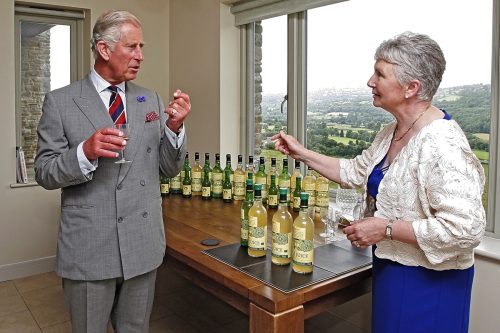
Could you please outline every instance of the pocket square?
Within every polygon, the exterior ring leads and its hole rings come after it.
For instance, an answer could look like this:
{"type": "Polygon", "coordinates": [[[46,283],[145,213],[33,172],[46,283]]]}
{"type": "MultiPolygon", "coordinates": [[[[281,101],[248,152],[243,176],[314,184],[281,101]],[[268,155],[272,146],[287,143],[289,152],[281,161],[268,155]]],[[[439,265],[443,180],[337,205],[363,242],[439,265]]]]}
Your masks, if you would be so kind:
{"type": "Polygon", "coordinates": [[[145,122],[150,122],[155,121],[160,119],[160,118],[159,114],[153,111],[148,113],[147,112],[145,122]]]}

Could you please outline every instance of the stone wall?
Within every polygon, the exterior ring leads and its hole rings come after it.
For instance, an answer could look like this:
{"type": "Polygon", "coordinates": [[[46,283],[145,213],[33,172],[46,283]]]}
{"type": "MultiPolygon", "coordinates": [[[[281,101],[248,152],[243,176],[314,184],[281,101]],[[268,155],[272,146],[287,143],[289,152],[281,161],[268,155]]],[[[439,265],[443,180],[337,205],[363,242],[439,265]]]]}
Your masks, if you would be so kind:
{"type": "Polygon", "coordinates": [[[23,37],[21,43],[21,83],[20,92],[21,96],[20,100],[21,120],[21,135],[22,139],[21,144],[25,153],[26,165],[30,181],[33,181],[34,169],[34,159],[37,147],[37,127],[41,114],[42,107],[45,94],[50,91],[50,29],[32,37],[23,37]]]}
{"type": "Polygon", "coordinates": [[[254,155],[258,157],[261,153],[262,141],[262,96],[262,75],[261,77],[262,69],[262,35],[263,29],[260,21],[255,23],[255,62],[254,67],[255,75],[254,79],[255,83],[255,91],[254,112],[255,117],[254,119],[255,123],[254,144],[255,142],[254,155]]]}

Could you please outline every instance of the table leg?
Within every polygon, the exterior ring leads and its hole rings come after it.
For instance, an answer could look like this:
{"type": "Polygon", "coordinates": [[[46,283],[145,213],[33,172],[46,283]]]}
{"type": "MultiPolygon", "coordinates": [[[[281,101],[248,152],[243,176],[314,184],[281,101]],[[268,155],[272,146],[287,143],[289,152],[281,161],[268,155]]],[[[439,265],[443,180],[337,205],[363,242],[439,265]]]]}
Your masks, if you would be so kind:
{"type": "Polygon", "coordinates": [[[267,311],[252,303],[250,303],[249,320],[249,333],[304,333],[304,310],[303,306],[299,306],[281,313],[274,314],[267,311]]]}

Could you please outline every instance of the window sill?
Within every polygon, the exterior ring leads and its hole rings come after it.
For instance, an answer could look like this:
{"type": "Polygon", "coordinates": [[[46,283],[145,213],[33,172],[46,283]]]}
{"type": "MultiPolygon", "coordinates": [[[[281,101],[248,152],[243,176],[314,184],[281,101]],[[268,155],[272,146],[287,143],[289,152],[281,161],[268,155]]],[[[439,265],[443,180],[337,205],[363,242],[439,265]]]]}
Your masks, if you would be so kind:
{"type": "Polygon", "coordinates": [[[29,182],[27,183],[18,183],[10,184],[10,188],[19,188],[30,187],[39,186],[38,183],[34,182],[29,182]]]}
{"type": "Polygon", "coordinates": [[[491,237],[484,237],[479,246],[475,249],[474,254],[500,261],[500,239],[496,239],[491,237]]]}

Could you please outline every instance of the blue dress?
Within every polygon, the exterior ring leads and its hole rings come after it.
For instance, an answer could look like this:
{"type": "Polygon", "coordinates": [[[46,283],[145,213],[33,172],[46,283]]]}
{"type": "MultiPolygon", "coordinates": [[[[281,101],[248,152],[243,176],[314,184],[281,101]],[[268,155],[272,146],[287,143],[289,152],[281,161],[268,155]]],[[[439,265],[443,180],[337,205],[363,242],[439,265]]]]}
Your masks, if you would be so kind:
{"type": "MultiPolygon", "coordinates": [[[[418,266],[406,266],[387,259],[381,259],[373,255],[372,310],[372,333],[461,333],[468,332],[471,292],[474,273],[474,266],[464,270],[453,270],[437,271],[418,266]]],[[[367,192],[375,198],[378,192],[378,187],[387,168],[382,168],[385,158],[374,169],[370,175],[367,185],[367,192]]],[[[445,111],[444,119],[452,119],[445,111]]]]}

